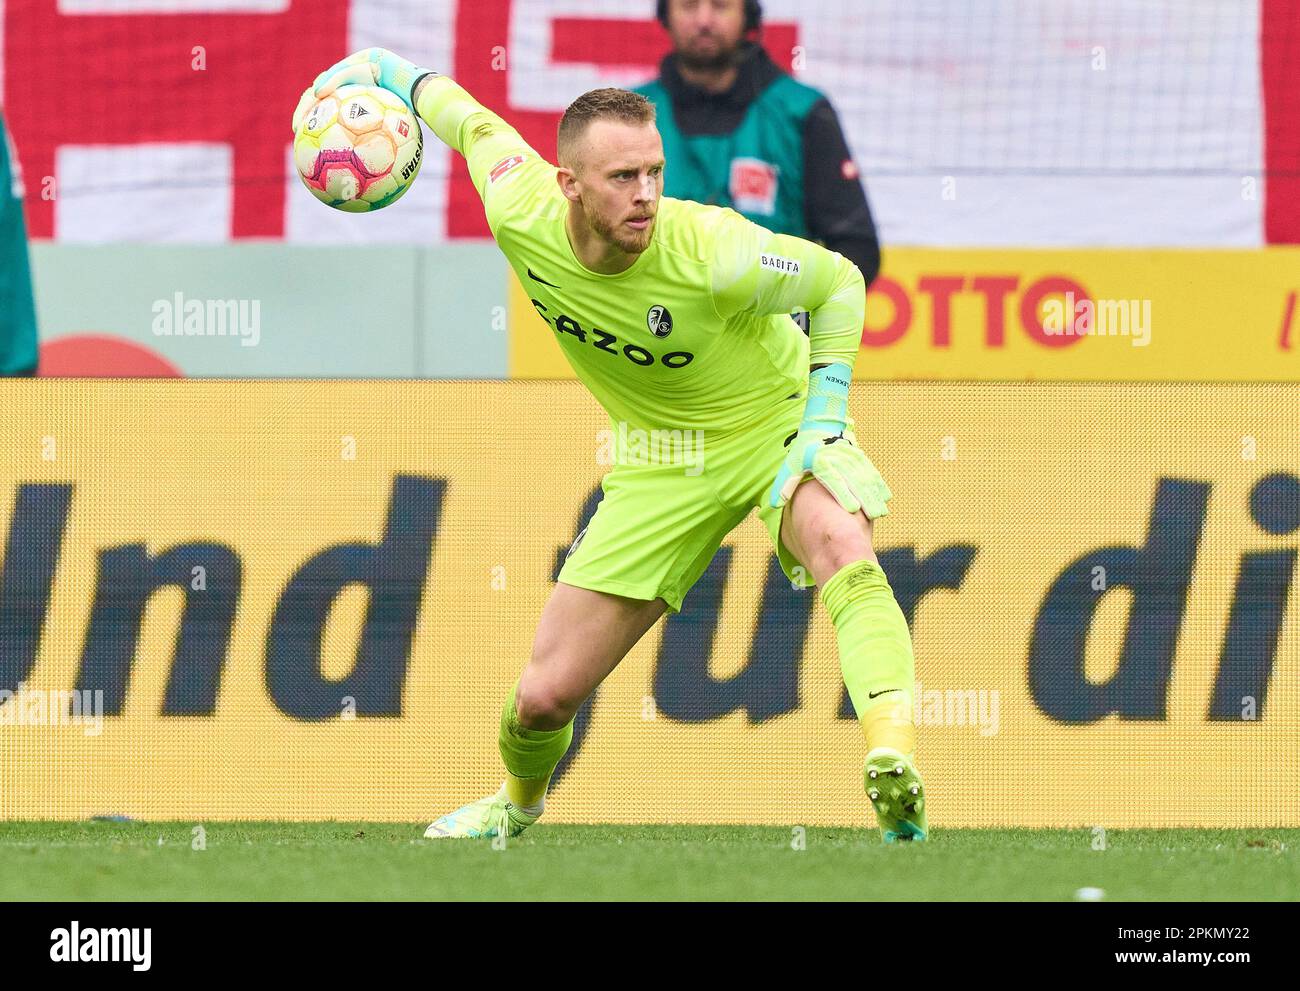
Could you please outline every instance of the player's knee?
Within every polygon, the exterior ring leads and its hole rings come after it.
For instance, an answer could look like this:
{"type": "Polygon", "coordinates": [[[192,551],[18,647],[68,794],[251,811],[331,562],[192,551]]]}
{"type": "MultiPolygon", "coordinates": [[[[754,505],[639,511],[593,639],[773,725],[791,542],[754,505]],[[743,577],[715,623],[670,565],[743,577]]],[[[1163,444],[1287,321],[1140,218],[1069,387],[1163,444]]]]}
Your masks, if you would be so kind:
{"type": "Polygon", "coordinates": [[[870,539],[852,517],[842,517],[841,519],[820,521],[813,529],[811,534],[805,534],[804,545],[809,551],[818,580],[823,582],[846,566],[864,560],[879,564],[870,539]]]}
{"type": "Polygon", "coordinates": [[[869,542],[864,541],[854,546],[837,548],[832,557],[832,568],[837,571],[851,564],[865,560],[879,565],[879,562],[869,542]]]}
{"type": "Polygon", "coordinates": [[[521,677],[516,693],[516,712],[522,725],[528,729],[551,730],[561,728],[573,719],[583,700],[575,698],[559,686],[549,683],[547,679],[535,677],[521,677]]]}

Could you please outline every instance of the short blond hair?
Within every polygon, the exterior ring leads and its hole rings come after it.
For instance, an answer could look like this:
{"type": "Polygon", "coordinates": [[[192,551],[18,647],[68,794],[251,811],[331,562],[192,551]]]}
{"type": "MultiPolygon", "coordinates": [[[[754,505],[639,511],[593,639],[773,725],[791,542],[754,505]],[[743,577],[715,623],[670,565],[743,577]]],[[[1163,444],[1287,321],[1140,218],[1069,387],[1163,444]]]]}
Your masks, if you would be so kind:
{"type": "Polygon", "coordinates": [[[640,94],[618,88],[602,88],[587,92],[572,102],[566,110],[559,124],[557,144],[557,157],[561,165],[567,166],[573,163],[572,157],[576,145],[592,122],[599,120],[613,120],[629,124],[650,124],[656,121],[655,104],[640,94]]]}

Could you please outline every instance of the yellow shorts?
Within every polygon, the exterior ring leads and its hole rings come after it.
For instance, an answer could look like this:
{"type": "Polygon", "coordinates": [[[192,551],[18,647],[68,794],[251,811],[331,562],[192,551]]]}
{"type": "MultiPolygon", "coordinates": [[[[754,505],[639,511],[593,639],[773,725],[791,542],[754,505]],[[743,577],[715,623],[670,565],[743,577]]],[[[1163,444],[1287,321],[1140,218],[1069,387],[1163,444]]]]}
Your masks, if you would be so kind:
{"type": "MultiPolygon", "coordinates": [[[[784,573],[795,586],[815,586],[812,576],[780,541],[783,509],[768,505],[768,493],[802,417],[805,397],[798,395],[773,408],[772,412],[727,435],[687,431],[673,437],[630,434],[625,453],[601,482],[603,496],[594,514],[572,545],[557,580],[567,584],[644,600],[662,597],[672,611],[679,612],[686,593],[704,573],[727,534],[757,508],[768,531],[784,573]]],[[[877,475],[882,499],[867,512],[872,519],[887,514],[888,487],[877,475]]]]}

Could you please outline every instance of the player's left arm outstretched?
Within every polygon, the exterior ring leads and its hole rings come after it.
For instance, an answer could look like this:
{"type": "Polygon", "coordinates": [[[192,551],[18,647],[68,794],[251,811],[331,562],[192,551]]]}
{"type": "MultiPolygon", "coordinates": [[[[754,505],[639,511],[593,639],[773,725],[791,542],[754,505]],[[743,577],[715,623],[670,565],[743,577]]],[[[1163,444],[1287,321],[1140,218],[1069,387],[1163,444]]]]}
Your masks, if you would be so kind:
{"type": "Polygon", "coordinates": [[[715,303],[724,317],[743,311],[761,314],[787,314],[795,310],[807,310],[811,316],[810,353],[811,368],[806,405],[800,427],[768,493],[772,507],[784,505],[805,475],[812,473],[849,514],[864,510],[870,518],[882,513],[889,494],[872,463],[857,445],[848,411],[848,392],[865,316],[865,282],[858,268],[839,254],[805,239],[771,232],[729,211],[721,222],[713,280],[715,303]]]}

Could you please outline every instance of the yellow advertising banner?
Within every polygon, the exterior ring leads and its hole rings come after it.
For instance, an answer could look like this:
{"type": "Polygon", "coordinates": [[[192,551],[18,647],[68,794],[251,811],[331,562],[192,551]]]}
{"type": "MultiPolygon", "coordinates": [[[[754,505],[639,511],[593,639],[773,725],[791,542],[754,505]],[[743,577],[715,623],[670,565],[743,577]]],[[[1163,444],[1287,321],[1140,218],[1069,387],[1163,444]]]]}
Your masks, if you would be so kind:
{"type": "MultiPolygon", "coordinates": [[[[860,380],[1265,381],[1300,381],[1300,247],[1273,247],[1255,250],[953,250],[886,248],[883,270],[868,292],[867,318],[854,377],[860,380]]],[[[573,378],[554,338],[555,331],[542,322],[517,280],[510,276],[510,375],[521,378],[573,378]]]]}
{"type": "MultiPolygon", "coordinates": [[[[528,658],[535,624],[564,554],[598,500],[607,418],[575,382],[32,381],[0,383],[0,527],[0,818],[331,819],[424,822],[498,786],[497,719],[503,696],[528,658]]],[[[860,438],[896,494],[876,533],[879,556],[911,625],[917,658],[916,715],[934,826],[1300,826],[1300,608],[1295,590],[1300,523],[1300,387],[1285,385],[860,384],[852,397],[860,438]]],[[[864,746],[841,685],[833,627],[816,592],[791,589],[753,516],[731,534],[680,612],[655,626],[584,709],[548,803],[549,822],[869,824],[860,775],[864,746]]]]}

